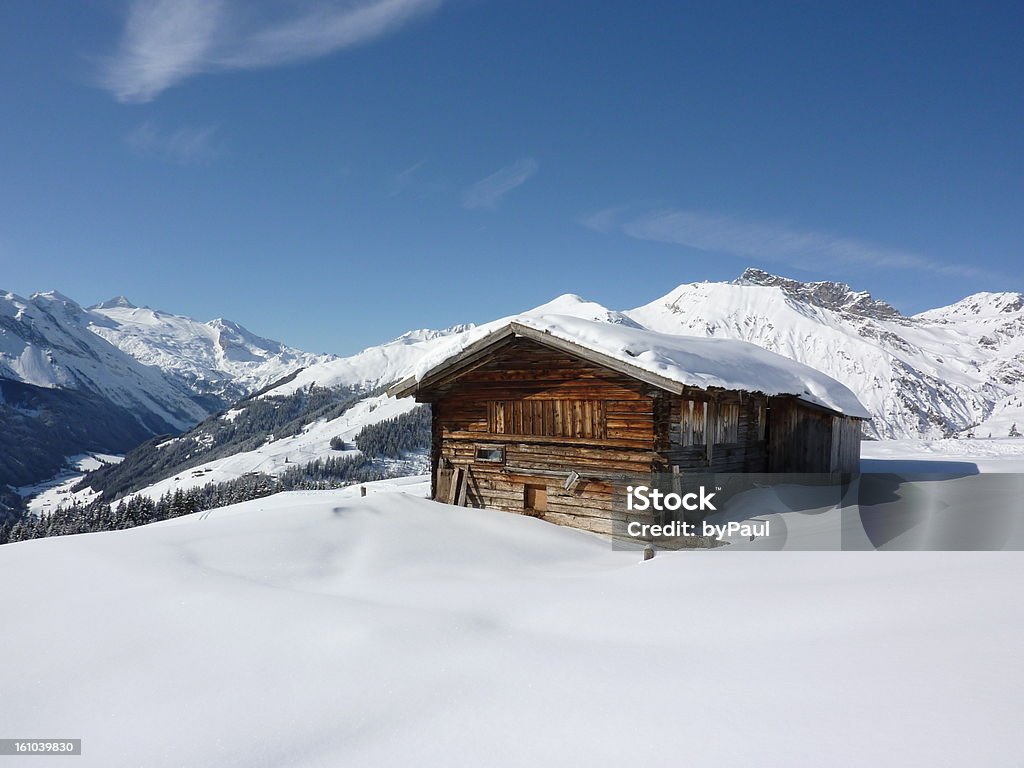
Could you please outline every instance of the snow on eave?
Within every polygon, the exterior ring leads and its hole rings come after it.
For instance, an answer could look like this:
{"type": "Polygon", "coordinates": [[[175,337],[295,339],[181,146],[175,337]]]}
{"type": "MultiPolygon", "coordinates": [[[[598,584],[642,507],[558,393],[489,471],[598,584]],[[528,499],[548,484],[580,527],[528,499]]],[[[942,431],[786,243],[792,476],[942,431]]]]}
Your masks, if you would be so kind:
{"type": "Polygon", "coordinates": [[[733,340],[675,335],[561,315],[523,316],[513,318],[499,327],[480,328],[476,334],[468,334],[422,359],[411,377],[394,385],[388,392],[396,396],[410,396],[455,364],[487,350],[510,336],[526,337],[543,344],[567,351],[665,390],[680,393],[687,387],[755,392],[771,396],[792,396],[806,403],[859,419],[870,419],[870,415],[850,389],[822,372],[749,343],[733,340]]]}

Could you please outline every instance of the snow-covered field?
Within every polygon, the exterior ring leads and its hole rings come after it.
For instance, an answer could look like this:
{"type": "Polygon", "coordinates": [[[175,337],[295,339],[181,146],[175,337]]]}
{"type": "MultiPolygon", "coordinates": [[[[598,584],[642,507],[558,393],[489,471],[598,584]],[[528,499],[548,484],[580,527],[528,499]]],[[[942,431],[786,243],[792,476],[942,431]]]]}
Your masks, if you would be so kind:
{"type": "Polygon", "coordinates": [[[53,511],[62,506],[74,503],[88,503],[98,494],[88,489],[80,492],[72,492],[72,488],[81,480],[85,473],[99,468],[104,465],[119,463],[123,456],[98,453],[86,453],[66,458],[67,468],[49,480],[29,486],[22,487],[16,490],[23,498],[27,498],[29,512],[36,515],[43,515],[53,511]]]}
{"type": "Polygon", "coordinates": [[[1017,592],[1024,575],[1024,555],[1018,552],[902,554],[696,551],[660,554],[648,562],[593,535],[502,512],[458,508],[425,500],[422,478],[372,484],[365,499],[355,489],[286,494],[127,531],[32,541],[0,547],[0,583],[8,585],[0,644],[0,723],[5,737],[82,738],[83,757],[26,759],[33,766],[268,766],[619,766],[1020,765],[1019,716],[1024,706],[1024,666],[1019,646],[1024,610],[1017,592]]]}
{"type": "Polygon", "coordinates": [[[977,439],[958,438],[954,439],[865,441],[861,445],[861,468],[863,472],[926,473],[1024,472],[1024,438],[1005,438],[977,439]]]}

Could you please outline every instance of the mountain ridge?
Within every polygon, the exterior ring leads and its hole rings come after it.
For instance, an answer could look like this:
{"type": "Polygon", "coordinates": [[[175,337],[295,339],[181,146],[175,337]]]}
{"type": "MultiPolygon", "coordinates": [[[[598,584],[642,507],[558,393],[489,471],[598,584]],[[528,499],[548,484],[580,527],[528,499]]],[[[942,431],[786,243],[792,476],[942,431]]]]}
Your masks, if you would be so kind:
{"type": "MultiPolygon", "coordinates": [[[[803,282],[751,268],[732,281],[683,283],[649,303],[629,310],[613,310],[574,294],[561,295],[523,314],[560,314],[669,333],[745,340],[815,368],[845,383],[857,394],[874,418],[864,426],[867,438],[920,438],[975,434],[1005,436],[1015,423],[1024,424],[1024,295],[1011,292],[980,292],[943,307],[909,316],[870,294],[837,281],[803,282]]],[[[16,367],[23,374],[53,373],[52,361],[90,338],[106,342],[105,351],[161,373],[176,392],[197,404],[205,417],[244,397],[269,398],[289,397],[304,390],[343,387],[374,391],[408,375],[424,357],[465,334],[478,334],[510,317],[477,326],[467,324],[439,330],[419,329],[347,357],[306,353],[257,335],[228,320],[201,321],[136,305],[122,295],[86,310],[55,291],[25,299],[0,293],[0,376],[16,367]],[[25,356],[5,354],[5,329],[21,311],[59,319],[62,311],[77,337],[51,349],[38,344],[25,356]]],[[[24,335],[31,340],[46,339],[31,322],[24,335]]]]}
{"type": "Polygon", "coordinates": [[[0,443],[0,484],[27,485],[50,477],[68,456],[89,451],[124,452],[153,435],[181,432],[247,395],[277,381],[307,365],[333,358],[296,350],[252,333],[237,323],[223,319],[202,323],[183,316],[138,307],[122,295],[87,309],[59,291],[34,292],[28,299],[7,291],[0,292],[0,428],[4,438],[0,443]]]}

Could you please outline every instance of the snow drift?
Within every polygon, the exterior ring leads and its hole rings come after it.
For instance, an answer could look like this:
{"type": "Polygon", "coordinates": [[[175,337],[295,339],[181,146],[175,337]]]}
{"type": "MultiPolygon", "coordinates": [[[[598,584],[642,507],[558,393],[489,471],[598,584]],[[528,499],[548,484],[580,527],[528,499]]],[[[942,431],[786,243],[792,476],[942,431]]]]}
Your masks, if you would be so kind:
{"type": "Polygon", "coordinates": [[[0,719],[7,735],[83,738],[82,766],[217,767],[566,765],[815,766],[826,764],[890,766],[1016,765],[1023,678],[1018,646],[1024,612],[1014,590],[1024,576],[1020,553],[733,553],[726,551],[665,553],[644,564],[637,552],[614,552],[599,538],[525,517],[427,502],[387,483],[360,500],[357,490],[288,494],[127,531],[32,541],[0,547],[0,582],[19,585],[5,597],[6,628],[0,635],[0,719]]]}

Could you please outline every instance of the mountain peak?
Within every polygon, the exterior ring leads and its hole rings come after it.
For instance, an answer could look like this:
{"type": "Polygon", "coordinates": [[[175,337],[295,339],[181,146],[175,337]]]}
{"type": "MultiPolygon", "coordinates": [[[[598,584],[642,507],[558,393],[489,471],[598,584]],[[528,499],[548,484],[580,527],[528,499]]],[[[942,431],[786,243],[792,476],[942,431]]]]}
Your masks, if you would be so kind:
{"type": "Polygon", "coordinates": [[[34,300],[41,299],[78,306],[77,302],[56,290],[49,290],[51,291],[37,292],[32,294],[31,299],[34,300]]]}
{"type": "Polygon", "coordinates": [[[884,301],[874,298],[867,291],[855,291],[846,283],[832,281],[804,282],[772,274],[757,268],[747,268],[734,283],[738,285],[753,285],[779,288],[790,298],[827,309],[839,312],[877,319],[903,319],[903,315],[891,305],[884,301]]]}
{"type": "Polygon", "coordinates": [[[113,298],[93,306],[89,309],[108,309],[119,308],[134,309],[138,308],[137,305],[133,304],[128,298],[122,295],[120,295],[113,298]]]}
{"type": "Polygon", "coordinates": [[[1024,309],[1024,294],[1013,292],[980,292],[968,296],[952,304],[923,312],[916,316],[921,319],[945,322],[950,320],[979,319],[998,321],[1003,318],[1010,320],[1024,309]]]}
{"type": "Polygon", "coordinates": [[[522,313],[528,316],[555,315],[563,315],[623,325],[636,326],[635,322],[623,313],[609,309],[598,303],[587,300],[576,294],[566,293],[559,296],[544,304],[522,313]]]}
{"type": "Polygon", "coordinates": [[[234,321],[228,320],[222,317],[217,317],[205,323],[209,327],[220,330],[220,329],[239,330],[240,326],[236,323],[234,321]]]}
{"type": "Polygon", "coordinates": [[[738,279],[733,282],[739,284],[774,285],[780,282],[799,282],[794,280],[773,274],[758,268],[750,267],[746,267],[738,279]]]}

